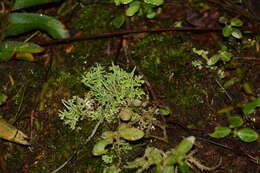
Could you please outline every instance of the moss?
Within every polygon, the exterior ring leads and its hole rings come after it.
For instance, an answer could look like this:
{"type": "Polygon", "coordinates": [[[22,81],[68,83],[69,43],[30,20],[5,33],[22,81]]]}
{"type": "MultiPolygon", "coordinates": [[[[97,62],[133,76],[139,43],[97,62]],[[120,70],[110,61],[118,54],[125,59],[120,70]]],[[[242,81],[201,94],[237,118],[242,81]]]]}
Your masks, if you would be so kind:
{"type": "Polygon", "coordinates": [[[163,34],[150,34],[143,38],[138,41],[134,46],[133,52],[137,62],[139,66],[141,66],[149,80],[153,85],[153,87],[159,91],[164,91],[160,93],[160,97],[170,100],[174,103],[175,107],[174,109],[177,109],[181,112],[190,110],[188,109],[203,103],[203,98],[202,96],[203,92],[200,88],[200,86],[192,87],[194,85],[200,80],[202,79],[204,72],[200,71],[193,70],[191,63],[193,57],[190,50],[192,46],[189,42],[185,42],[185,38],[180,34],[173,33],[175,34],[169,34],[166,36],[163,34]]]}
{"type": "Polygon", "coordinates": [[[112,8],[102,7],[104,6],[98,5],[93,5],[95,6],[90,6],[83,8],[79,11],[78,18],[74,23],[75,29],[80,30],[81,30],[87,34],[90,34],[103,32],[107,32],[111,31],[113,27],[112,26],[111,21],[113,17],[112,8]]]}

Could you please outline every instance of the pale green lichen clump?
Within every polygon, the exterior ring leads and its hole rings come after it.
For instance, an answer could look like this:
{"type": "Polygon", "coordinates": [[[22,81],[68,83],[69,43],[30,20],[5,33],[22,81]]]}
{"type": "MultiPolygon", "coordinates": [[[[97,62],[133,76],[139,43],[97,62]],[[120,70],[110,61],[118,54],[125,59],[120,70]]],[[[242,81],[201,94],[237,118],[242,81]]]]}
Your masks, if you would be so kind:
{"type": "Polygon", "coordinates": [[[74,130],[78,121],[86,118],[90,118],[92,120],[96,120],[103,119],[107,121],[112,121],[118,117],[119,109],[117,108],[123,107],[127,107],[130,102],[137,99],[141,99],[141,97],[146,93],[140,88],[144,82],[140,76],[135,76],[133,71],[129,73],[125,71],[118,66],[112,64],[107,70],[103,66],[97,65],[89,70],[91,71],[85,73],[82,77],[82,83],[89,88],[88,96],[82,98],[75,96],[71,99],[67,101],[62,101],[67,110],[60,111],[59,116],[72,130],[74,130]]]}
{"type": "MultiPolygon", "coordinates": [[[[76,127],[76,125],[79,120],[83,120],[87,116],[89,115],[89,112],[93,110],[94,100],[90,99],[89,97],[81,98],[77,96],[73,96],[72,98],[66,101],[67,100],[62,100],[62,102],[66,109],[62,111],[59,111],[59,115],[60,119],[64,120],[64,124],[67,125],[69,125],[70,129],[74,130],[76,127]]],[[[79,127],[78,129],[80,129],[79,127]]]]}

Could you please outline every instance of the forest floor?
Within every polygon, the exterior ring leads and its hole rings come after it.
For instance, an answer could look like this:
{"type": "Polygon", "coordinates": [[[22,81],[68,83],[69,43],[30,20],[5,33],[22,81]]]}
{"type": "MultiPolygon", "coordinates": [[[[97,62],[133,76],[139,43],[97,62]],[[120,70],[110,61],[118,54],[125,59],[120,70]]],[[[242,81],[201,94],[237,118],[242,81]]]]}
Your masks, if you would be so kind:
{"type": "MultiPolygon", "coordinates": [[[[143,76],[145,83],[143,87],[149,98],[150,102],[161,107],[170,107],[171,115],[160,119],[166,129],[168,140],[164,141],[159,139],[144,139],[139,143],[133,143],[135,149],[127,154],[127,162],[143,155],[146,146],[155,147],[164,151],[174,148],[185,137],[192,136],[196,138],[195,147],[196,151],[195,158],[208,167],[218,166],[211,170],[202,170],[195,166],[191,168],[191,172],[228,173],[260,173],[260,141],[244,142],[237,137],[230,135],[220,140],[209,136],[217,126],[228,126],[228,115],[240,115],[244,122],[243,127],[249,127],[260,134],[260,118],[259,109],[248,115],[244,115],[242,110],[244,105],[259,97],[260,91],[260,77],[259,65],[260,43],[259,34],[244,34],[242,39],[223,37],[221,32],[222,26],[218,22],[219,16],[240,17],[244,22],[244,27],[257,25],[257,21],[250,20],[245,16],[237,14],[235,10],[230,7],[228,11],[223,6],[212,3],[207,4],[182,1],[165,2],[159,14],[153,19],[148,19],[143,16],[128,17],[121,29],[116,29],[112,23],[113,19],[124,12],[125,8],[117,7],[112,3],[98,2],[92,3],[85,0],[78,2],[69,0],[62,3],[67,7],[72,7],[66,12],[58,14],[57,10],[61,4],[50,5],[43,8],[32,9],[32,11],[57,16],[66,26],[72,35],[76,36],[92,35],[97,36],[92,39],[71,42],[62,44],[53,44],[50,40],[45,52],[36,56],[37,61],[33,62],[12,59],[6,62],[0,62],[0,88],[8,97],[7,101],[0,106],[1,116],[30,137],[31,146],[25,146],[3,140],[0,141],[0,172],[7,173],[17,172],[32,173],[51,172],[61,165],[76,151],[76,157],[70,161],[60,172],[77,173],[89,172],[98,173],[108,166],[100,157],[93,157],[91,151],[101,133],[99,130],[96,136],[79,151],[75,150],[89,136],[96,123],[88,121],[82,123],[82,131],[73,131],[66,127],[58,116],[59,110],[64,110],[61,99],[68,99],[75,95],[84,95],[85,88],[78,79],[86,71],[96,63],[108,66],[113,63],[130,72],[136,67],[135,73],[143,76]],[[205,60],[200,56],[194,53],[193,48],[207,50],[210,57],[216,54],[224,45],[233,56],[231,60],[225,63],[219,62],[212,68],[208,67],[205,60]],[[166,28],[171,28],[181,21],[183,30],[176,31],[165,31],[141,32],[114,36],[113,33],[120,31],[133,31],[166,28]],[[199,30],[185,29],[195,27],[203,28],[208,26],[216,30],[199,30]],[[99,38],[103,33],[112,33],[111,37],[99,38]],[[198,61],[203,62],[198,66],[193,65],[198,61]]],[[[31,40],[37,43],[46,42],[46,35],[42,34],[31,40]]],[[[160,130],[155,130],[153,136],[161,136],[160,130]]],[[[128,170],[124,172],[134,172],[134,170],[128,170]]],[[[19,39],[28,37],[23,35],[19,39]]],[[[152,172],[152,168],[145,171],[152,172]]],[[[102,128],[108,128],[105,124],[102,128]]]]}

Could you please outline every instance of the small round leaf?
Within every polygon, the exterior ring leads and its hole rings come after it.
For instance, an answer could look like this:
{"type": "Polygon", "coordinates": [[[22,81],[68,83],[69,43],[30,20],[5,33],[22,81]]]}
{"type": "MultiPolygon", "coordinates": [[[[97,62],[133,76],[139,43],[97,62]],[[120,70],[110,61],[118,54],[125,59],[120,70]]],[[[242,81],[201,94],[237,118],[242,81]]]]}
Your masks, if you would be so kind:
{"type": "Polygon", "coordinates": [[[164,0],[144,0],[145,3],[150,4],[157,6],[162,5],[164,2],[164,0]]]}
{"type": "Polygon", "coordinates": [[[229,37],[232,33],[233,29],[230,25],[227,25],[223,28],[222,33],[224,37],[229,37]]]}
{"type": "Polygon", "coordinates": [[[118,132],[119,132],[119,136],[125,139],[125,140],[134,141],[138,140],[144,137],[144,133],[143,131],[136,128],[120,128],[118,132]]]}
{"type": "Polygon", "coordinates": [[[166,116],[170,114],[171,112],[170,108],[168,107],[164,107],[159,109],[159,113],[164,116],[166,116]]]}
{"type": "Polygon", "coordinates": [[[120,4],[128,4],[132,2],[134,0],[120,0],[120,4]]]}
{"type": "Polygon", "coordinates": [[[230,22],[232,27],[233,26],[239,27],[243,25],[243,23],[240,19],[236,18],[232,18],[230,22]]]}
{"type": "Polygon", "coordinates": [[[95,144],[93,148],[92,153],[94,156],[99,156],[105,154],[107,151],[106,146],[113,143],[113,139],[111,138],[106,138],[108,139],[104,139],[95,144]]]}
{"type": "Polygon", "coordinates": [[[112,22],[113,26],[118,29],[122,27],[125,21],[125,17],[122,15],[115,17],[112,22]]]}
{"type": "Polygon", "coordinates": [[[227,127],[220,126],[216,127],[215,126],[214,132],[208,135],[214,138],[223,138],[227,136],[231,133],[231,129],[227,127]]]}
{"type": "Polygon", "coordinates": [[[236,28],[232,28],[232,33],[231,33],[233,37],[238,38],[236,39],[241,39],[242,38],[242,34],[240,30],[236,28]]]}
{"type": "Polygon", "coordinates": [[[243,126],[243,119],[239,116],[228,116],[228,120],[230,125],[228,126],[231,128],[236,128],[241,126],[242,124],[243,126]]]}
{"type": "Polygon", "coordinates": [[[243,128],[239,130],[237,134],[240,139],[244,142],[251,142],[256,141],[259,137],[258,133],[253,130],[254,129],[247,128],[243,128]]]}
{"type": "Polygon", "coordinates": [[[7,96],[3,93],[0,92],[0,105],[4,103],[7,99],[7,96]]]}
{"type": "Polygon", "coordinates": [[[189,136],[191,137],[188,137],[182,140],[176,147],[174,153],[175,151],[176,155],[181,156],[183,156],[191,150],[195,142],[195,137],[193,136],[189,136]]]}
{"type": "Polygon", "coordinates": [[[130,17],[137,13],[140,8],[141,2],[139,1],[133,1],[135,2],[131,2],[129,5],[129,7],[126,11],[126,16],[129,16],[130,17]]]}
{"type": "Polygon", "coordinates": [[[258,97],[255,101],[248,103],[243,107],[243,113],[246,115],[253,113],[255,110],[255,108],[260,107],[260,97],[258,97]]]}
{"type": "Polygon", "coordinates": [[[149,13],[145,16],[149,19],[153,19],[156,15],[156,12],[150,12],[152,13],[149,13]]]}
{"type": "Polygon", "coordinates": [[[126,108],[122,110],[119,114],[120,119],[123,121],[129,121],[134,114],[134,113],[131,109],[127,108],[126,108]]]}

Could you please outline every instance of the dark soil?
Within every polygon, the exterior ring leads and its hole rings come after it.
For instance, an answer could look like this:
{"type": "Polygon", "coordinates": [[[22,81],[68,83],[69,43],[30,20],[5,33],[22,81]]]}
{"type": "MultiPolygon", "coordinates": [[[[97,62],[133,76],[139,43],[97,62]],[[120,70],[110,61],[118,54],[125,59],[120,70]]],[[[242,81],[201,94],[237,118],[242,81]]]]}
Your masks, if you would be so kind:
{"type": "MultiPolygon", "coordinates": [[[[194,148],[198,151],[194,156],[207,167],[214,167],[221,160],[220,166],[211,171],[203,171],[194,166],[191,172],[230,173],[259,173],[260,141],[248,143],[239,140],[231,135],[222,139],[211,138],[208,134],[213,132],[216,126],[228,126],[227,115],[241,115],[245,122],[243,126],[252,128],[260,134],[260,124],[259,109],[247,116],[243,115],[242,106],[250,101],[259,94],[259,74],[259,37],[253,34],[244,36],[241,40],[222,37],[221,32],[200,32],[185,31],[177,32],[141,33],[103,39],[95,39],[58,45],[48,45],[44,53],[36,55],[36,62],[30,62],[13,59],[9,61],[0,63],[0,91],[8,96],[7,100],[0,108],[1,115],[7,120],[30,137],[31,146],[24,146],[0,139],[0,172],[7,173],[17,172],[32,173],[51,172],[63,164],[66,160],[90,134],[96,123],[91,122],[81,122],[84,129],[79,132],[68,129],[59,118],[58,113],[63,107],[61,100],[70,98],[74,95],[82,95],[85,90],[79,79],[82,73],[97,62],[108,66],[113,62],[129,72],[136,66],[136,73],[141,74],[150,85],[144,85],[145,92],[149,93],[151,102],[159,106],[168,106],[172,111],[171,115],[159,119],[167,128],[168,142],[152,139],[146,139],[135,145],[134,150],[127,155],[126,160],[132,160],[142,155],[145,149],[144,145],[153,146],[165,151],[175,147],[184,137],[195,136],[197,141],[194,148]],[[212,54],[216,53],[223,45],[227,46],[234,56],[232,60],[226,64],[220,63],[216,67],[225,70],[225,79],[220,79],[216,70],[205,68],[200,70],[192,65],[193,60],[205,60],[192,52],[192,48],[208,50],[212,54]],[[222,91],[217,81],[224,85],[228,81],[237,76],[240,80],[226,89],[232,100],[228,98],[226,93],[222,91]],[[247,94],[242,86],[248,82],[254,93],[247,94]],[[228,107],[232,109],[226,113],[219,113],[220,110],[228,107]],[[251,39],[256,39],[256,45],[247,42],[251,39]]],[[[124,25],[120,30],[126,30],[167,27],[172,27],[176,21],[183,21],[184,27],[203,27],[207,24],[213,27],[220,27],[217,21],[218,16],[240,17],[245,22],[245,26],[257,25],[257,20],[248,20],[245,16],[236,14],[235,9],[213,4],[208,4],[207,11],[198,3],[176,2],[166,2],[162,9],[162,12],[153,19],[135,16],[124,25]]],[[[93,4],[83,0],[77,6],[66,14],[57,16],[64,22],[71,33],[75,35],[92,34],[119,31],[112,26],[112,18],[124,13],[124,9],[116,6],[98,1],[93,4]]],[[[102,131],[98,131],[95,138],[82,148],[77,154],[60,172],[99,173],[106,167],[101,158],[92,156],[92,149],[102,131]]],[[[47,6],[42,9],[32,9],[49,14],[58,15],[56,11],[60,4],[53,6],[47,6]]],[[[39,43],[45,41],[46,35],[42,33],[31,41],[39,43]]],[[[162,136],[161,131],[157,129],[153,135],[162,136]]],[[[76,2],[70,1],[65,2],[69,6],[76,2]]],[[[29,35],[24,35],[18,38],[22,40],[29,35]]],[[[104,124],[101,129],[109,129],[104,124]]]]}

